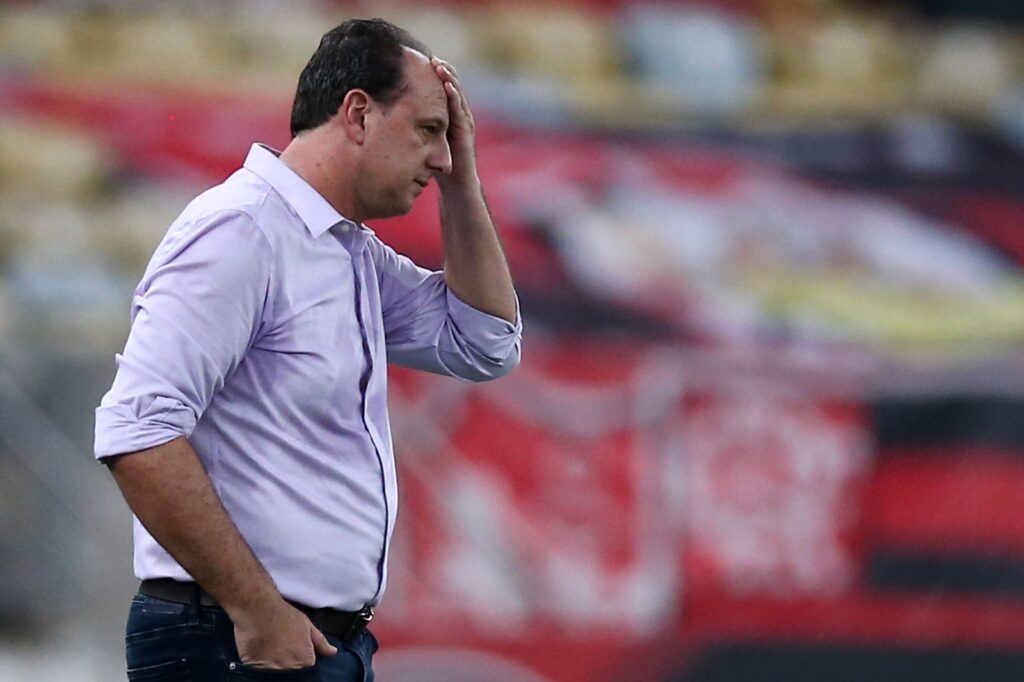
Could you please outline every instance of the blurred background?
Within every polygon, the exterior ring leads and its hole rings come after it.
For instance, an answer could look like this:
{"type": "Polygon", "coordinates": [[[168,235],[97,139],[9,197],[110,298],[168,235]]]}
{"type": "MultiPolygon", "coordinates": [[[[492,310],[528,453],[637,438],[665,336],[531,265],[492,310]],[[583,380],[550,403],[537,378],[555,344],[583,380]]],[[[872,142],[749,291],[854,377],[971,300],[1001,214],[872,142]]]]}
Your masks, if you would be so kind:
{"type": "MultiPolygon", "coordinates": [[[[379,680],[518,682],[660,682],[1024,680],[1024,4],[1016,0],[828,0],[328,2],[67,0],[0,4],[0,680],[123,680],[122,631],[132,592],[129,513],[105,469],[91,458],[93,409],[109,385],[128,330],[130,295],[162,233],[193,195],[237,169],[254,140],[285,146],[293,83],[323,33],[347,17],[383,16],[407,28],[459,68],[478,119],[481,172],[518,284],[526,326],[524,365],[507,379],[482,387],[394,370],[392,408],[403,500],[388,593],[379,612],[379,680]]],[[[371,224],[393,246],[428,267],[441,264],[435,192],[408,217],[371,224]]]]}

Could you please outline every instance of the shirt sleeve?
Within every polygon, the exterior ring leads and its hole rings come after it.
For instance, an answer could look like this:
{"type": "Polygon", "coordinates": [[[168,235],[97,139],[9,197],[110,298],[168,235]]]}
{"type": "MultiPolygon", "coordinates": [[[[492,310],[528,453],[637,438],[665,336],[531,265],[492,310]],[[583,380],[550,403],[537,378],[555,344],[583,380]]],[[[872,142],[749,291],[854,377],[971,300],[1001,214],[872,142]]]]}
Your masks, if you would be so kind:
{"type": "Polygon", "coordinates": [[[197,220],[175,223],[158,249],[133,297],[131,330],[123,353],[116,356],[117,372],[112,386],[96,410],[95,457],[100,458],[152,448],[180,436],[189,437],[211,400],[243,358],[257,333],[267,296],[272,262],[269,243],[248,215],[232,212],[211,215],[197,220]]]}
{"type": "Polygon", "coordinates": [[[399,254],[374,236],[370,240],[379,276],[383,322],[389,362],[404,366],[474,381],[484,381],[504,376],[520,364],[522,323],[518,308],[515,324],[476,309],[459,299],[447,286],[442,272],[426,270],[417,266],[408,258],[399,254]]]}

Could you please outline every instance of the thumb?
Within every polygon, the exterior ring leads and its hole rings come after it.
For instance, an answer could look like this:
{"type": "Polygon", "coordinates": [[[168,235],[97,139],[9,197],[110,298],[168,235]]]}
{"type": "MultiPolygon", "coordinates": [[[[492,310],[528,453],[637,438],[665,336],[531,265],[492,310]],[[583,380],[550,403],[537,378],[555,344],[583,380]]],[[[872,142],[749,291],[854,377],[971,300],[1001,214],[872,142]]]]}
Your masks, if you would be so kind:
{"type": "Polygon", "coordinates": [[[316,653],[323,656],[334,656],[338,651],[316,627],[310,624],[310,632],[312,641],[316,653]]]}

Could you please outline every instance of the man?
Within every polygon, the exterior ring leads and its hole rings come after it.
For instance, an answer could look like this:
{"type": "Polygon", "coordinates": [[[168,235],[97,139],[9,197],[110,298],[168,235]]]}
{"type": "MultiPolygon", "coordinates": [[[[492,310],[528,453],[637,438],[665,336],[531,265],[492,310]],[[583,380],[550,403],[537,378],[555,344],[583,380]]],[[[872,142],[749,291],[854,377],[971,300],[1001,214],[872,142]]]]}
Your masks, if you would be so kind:
{"type": "Polygon", "coordinates": [[[242,169],[193,201],[177,219],[156,251],[134,295],[130,334],[112,387],[97,410],[95,455],[108,464],[135,516],[135,570],[142,583],[130,611],[126,641],[129,679],[254,679],[369,680],[376,642],[365,627],[385,588],[387,551],[396,516],[397,491],[386,403],[386,361],[480,382],[510,372],[519,362],[521,327],[510,274],[485,203],[476,170],[473,119],[455,70],[399,28],[381,20],[353,21],[329,31],[301,75],[292,114],[292,141],[281,154],[254,144],[242,169]],[[407,213],[432,176],[440,187],[444,272],[422,270],[378,240],[361,221],[407,213]]]}

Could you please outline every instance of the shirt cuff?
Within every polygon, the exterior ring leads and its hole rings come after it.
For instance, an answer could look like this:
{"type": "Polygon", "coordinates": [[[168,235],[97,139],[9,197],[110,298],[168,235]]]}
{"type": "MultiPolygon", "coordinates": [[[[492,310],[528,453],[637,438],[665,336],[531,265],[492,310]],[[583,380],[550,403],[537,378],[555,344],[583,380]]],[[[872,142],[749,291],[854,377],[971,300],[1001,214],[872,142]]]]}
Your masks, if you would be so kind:
{"type": "Polygon", "coordinates": [[[96,423],[94,447],[94,454],[97,459],[134,452],[160,445],[181,436],[188,437],[196,427],[196,417],[190,408],[170,398],[156,397],[142,414],[128,403],[97,407],[95,414],[96,423]]]}
{"type": "Polygon", "coordinates": [[[499,362],[509,357],[520,340],[522,332],[522,322],[519,310],[519,301],[516,297],[516,319],[514,324],[504,319],[479,310],[464,302],[448,287],[447,292],[447,305],[450,318],[461,333],[475,348],[489,358],[499,362]]]}

